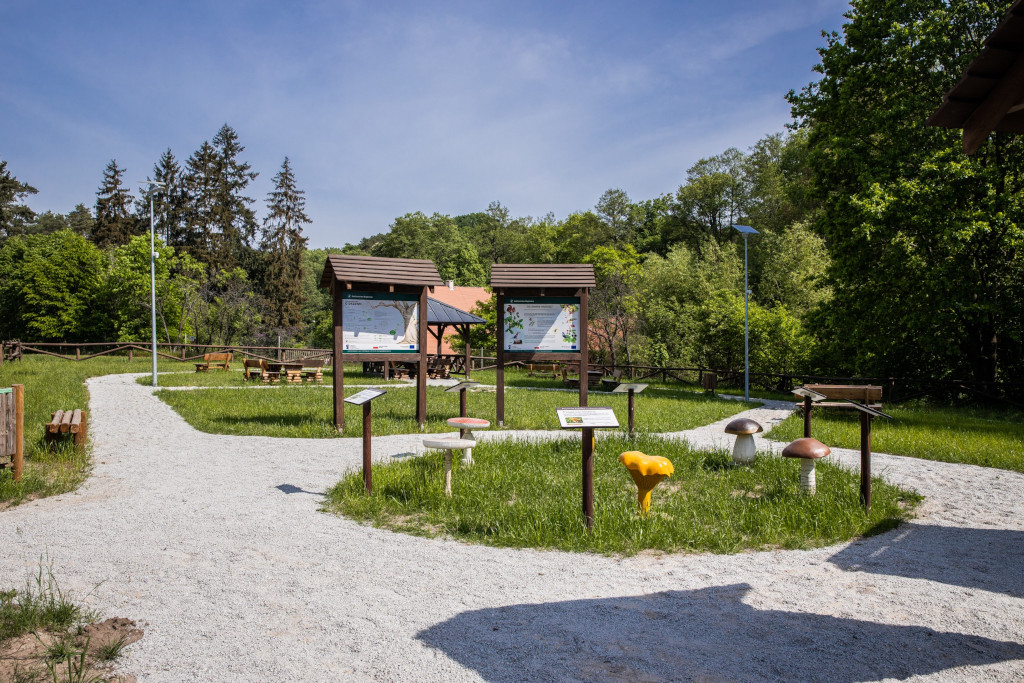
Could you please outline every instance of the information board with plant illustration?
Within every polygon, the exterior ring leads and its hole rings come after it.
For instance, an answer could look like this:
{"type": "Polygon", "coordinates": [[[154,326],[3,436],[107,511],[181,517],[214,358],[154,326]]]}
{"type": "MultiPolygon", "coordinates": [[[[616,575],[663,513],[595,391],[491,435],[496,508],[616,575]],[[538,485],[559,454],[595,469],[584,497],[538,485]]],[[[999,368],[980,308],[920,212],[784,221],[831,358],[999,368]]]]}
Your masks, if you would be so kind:
{"type": "Polygon", "coordinates": [[[505,300],[502,315],[504,330],[504,350],[508,352],[580,352],[580,299],[575,297],[510,297],[505,300]]]}
{"type": "Polygon", "coordinates": [[[370,292],[346,292],[342,294],[343,304],[343,352],[376,353],[410,353],[418,350],[418,310],[419,296],[413,294],[370,292]]]}

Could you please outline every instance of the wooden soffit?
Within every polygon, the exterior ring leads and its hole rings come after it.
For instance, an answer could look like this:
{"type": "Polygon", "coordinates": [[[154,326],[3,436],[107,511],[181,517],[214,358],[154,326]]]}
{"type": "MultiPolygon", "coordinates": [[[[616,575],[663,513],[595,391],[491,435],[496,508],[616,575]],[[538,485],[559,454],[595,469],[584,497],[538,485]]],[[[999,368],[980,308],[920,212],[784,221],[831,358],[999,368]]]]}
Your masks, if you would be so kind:
{"type": "Polygon", "coordinates": [[[444,285],[433,262],[427,259],[408,259],[364,256],[336,255],[328,255],[320,282],[320,288],[328,288],[335,282],[440,287],[444,285]]]}
{"type": "Polygon", "coordinates": [[[944,95],[942,105],[925,121],[928,126],[963,129],[963,149],[968,154],[973,154],[993,131],[1011,133],[1024,133],[1024,0],[1016,0],[995,30],[985,41],[982,51],[970,64],[955,86],[944,95]]]}

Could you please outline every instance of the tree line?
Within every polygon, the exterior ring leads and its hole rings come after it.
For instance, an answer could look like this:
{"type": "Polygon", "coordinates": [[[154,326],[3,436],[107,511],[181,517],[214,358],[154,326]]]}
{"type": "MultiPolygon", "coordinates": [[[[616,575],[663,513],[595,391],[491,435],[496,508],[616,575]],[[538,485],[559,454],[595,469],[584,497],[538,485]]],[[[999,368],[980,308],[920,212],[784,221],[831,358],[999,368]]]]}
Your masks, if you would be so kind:
{"type": "MultiPolygon", "coordinates": [[[[593,263],[598,279],[590,307],[596,361],[656,365],[696,365],[731,370],[743,367],[743,241],[732,225],[749,224],[760,232],[749,240],[751,365],[754,371],[1019,382],[1024,378],[1024,261],[1024,139],[995,133],[972,158],[960,151],[959,133],[923,125],[1011,4],[936,0],[890,3],[879,0],[853,0],[843,30],[825,35],[818,80],[787,95],[794,117],[788,131],[767,136],[745,151],[732,148],[692,164],[679,187],[653,198],[634,200],[620,189],[608,189],[591,208],[566,216],[515,216],[499,202],[465,215],[416,212],[397,217],[384,231],[336,249],[305,250],[303,201],[286,159],[260,227],[244,190],[255,174],[238,156],[243,148],[227,125],[179,167],[169,151],[156,163],[154,178],[178,189],[156,197],[166,268],[165,337],[236,343],[278,333],[297,343],[325,346],[330,342],[330,301],[317,284],[327,252],[432,259],[443,277],[460,285],[485,286],[493,263],[593,263]]],[[[120,192],[116,163],[105,174],[93,212],[81,205],[65,216],[31,214],[22,201],[32,190],[0,166],[0,230],[8,238],[0,254],[0,336],[67,338],[100,334],[96,329],[46,328],[60,313],[53,310],[30,325],[31,312],[12,312],[11,295],[21,286],[21,305],[36,310],[43,288],[28,252],[45,248],[31,236],[50,232],[51,250],[78,248],[97,262],[90,284],[108,307],[104,319],[122,335],[136,333],[129,321],[146,307],[127,273],[137,271],[148,247],[135,245],[144,208],[120,192]],[[7,275],[23,268],[17,287],[7,275]]],[[[471,332],[474,349],[493,350],[493,299],[476,310],[491,323],[471,332]]]]}

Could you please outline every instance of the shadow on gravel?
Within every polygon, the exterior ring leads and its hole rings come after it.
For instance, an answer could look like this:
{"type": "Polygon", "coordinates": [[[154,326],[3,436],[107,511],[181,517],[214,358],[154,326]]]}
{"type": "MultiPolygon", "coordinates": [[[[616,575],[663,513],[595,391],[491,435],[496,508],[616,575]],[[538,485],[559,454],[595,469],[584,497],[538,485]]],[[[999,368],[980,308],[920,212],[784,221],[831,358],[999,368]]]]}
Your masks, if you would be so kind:
{"type": "Polygon", "coordinates": [[[289,484],[282,484],[274,487],[285,494],[303,493],[322,497],[326,494],[323,492],[317,492],[305,490],[299,487],[289,484]]]}
{"type": "Polygon", "coordinates": [[[935,526],[909,522],[900,526],[896,532],[869,538],[846,547],[830,558],[830,562],[847,571],[858,571],[920,579],[1024,597],[1024,531],[935,526]]]}
{"type": "Polygon", "coordinates": [[[965,665],[983,665],[1024,658],[1024,645],[916,626],[897,626],[804,613],[755,609],[741,602],[751,586],[738,584],[691,591],[671,591],[631,597],[517,605],[466,612],[420,632],[416,637],[489,680],[695,680],[788,680],[846,682],[926,675],[965,665]]]}

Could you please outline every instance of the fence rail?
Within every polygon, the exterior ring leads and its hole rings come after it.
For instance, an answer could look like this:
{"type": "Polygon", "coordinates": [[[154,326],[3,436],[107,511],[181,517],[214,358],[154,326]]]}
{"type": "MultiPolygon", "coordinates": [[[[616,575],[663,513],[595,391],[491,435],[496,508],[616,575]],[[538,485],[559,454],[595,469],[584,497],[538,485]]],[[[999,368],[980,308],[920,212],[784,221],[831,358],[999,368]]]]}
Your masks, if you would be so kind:
{"type": "MultiPolygon", "coordinates": [[[[887,403],[898,403],[921,397],[949,398],[967,394],[982,400],[1005,402],[1024,409],[1024,384],[1003,382],[989,383],[958,379],[938,379],[903,377],[853,377],[791,373],[772,373],[750,372],[750,385],[755,388],[785,393],[805,383],[873,384],[883,387],[883,400],[887,403]]],[[[152,344],[141,342],[32,343],[14,340],[0,343],[0,366],[6,361],[20,359],[23,353],[36,353],[74,361],[121,353],[132,359],[135,352],[151,354],[152,344]]],[[[231,352],[272,361],[293,361],[305,359],[324,359],[327,365],[332,364],[333,354],[331,349],[236,345],[176,344],[159,343],[157,347],[158,357],[183,362],[191,362],[210,352],[231,352]]],[[[606,375],[620,370],[623,377],[634,381],[657,380],[701,387],[705,373],[715,373],[720,386],[743,387],[743,369],[719,369],[700,367],[651,366],[628,364],[589,363],[589,367],[606,375]]],[[[470,357],[472,371],[494,369],[497,357],[480,355],[470,357]]],[[[460,365],[465,361],[463,354],[443,354],[445,359],[460,365]]],[[[518,360],[507,366],[522,365],[518,360]]]]}

